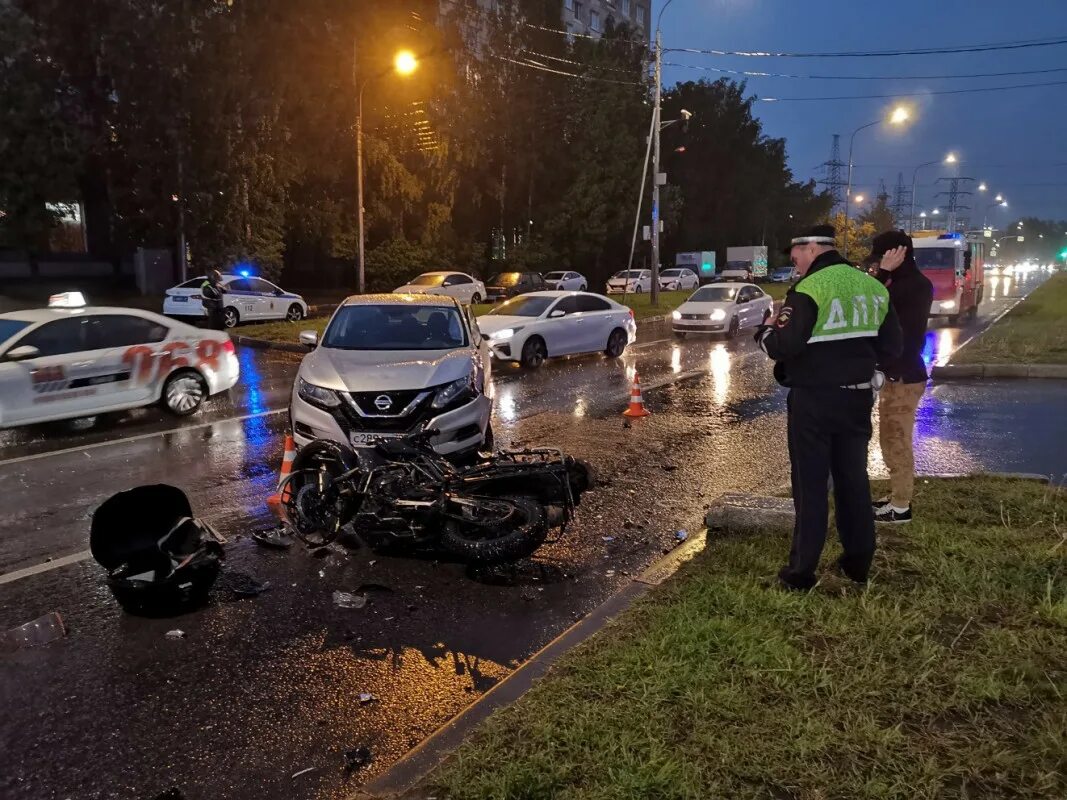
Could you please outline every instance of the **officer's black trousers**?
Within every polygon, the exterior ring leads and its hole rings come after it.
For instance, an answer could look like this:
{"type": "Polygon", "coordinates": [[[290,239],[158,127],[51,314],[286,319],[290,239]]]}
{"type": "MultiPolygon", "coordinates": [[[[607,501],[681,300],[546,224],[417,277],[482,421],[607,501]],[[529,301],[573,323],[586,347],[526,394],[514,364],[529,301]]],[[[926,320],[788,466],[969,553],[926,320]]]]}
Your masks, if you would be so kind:
{"type": "Polygon", "coordinates": [[[873,391],[853,390],[834,387],[818,388],[797,387],[790,390],[788,401],[788,435],[792,487],[796,517],[789,562],[779,575],[783,581],[797,588],[809,588],[817,582],[815,575],[827,533],[829,480],[832,475],[838,533],[844,552],[839,564],[847,576],[858,581],[866,581],[875,548],[875,531],[867,469],[868,447],[872,432],[873,391]]]}

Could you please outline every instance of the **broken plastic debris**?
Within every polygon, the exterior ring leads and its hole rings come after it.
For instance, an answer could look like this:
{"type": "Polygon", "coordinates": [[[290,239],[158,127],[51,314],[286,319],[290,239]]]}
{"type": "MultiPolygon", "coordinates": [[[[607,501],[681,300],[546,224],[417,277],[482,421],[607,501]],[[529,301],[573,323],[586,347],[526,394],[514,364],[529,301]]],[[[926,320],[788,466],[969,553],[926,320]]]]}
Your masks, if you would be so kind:
{"type": "Polygon", "coordinates": [[[26,647],[45,644],[64,637],[67,632],[59,612],[51,612],[36,619],[4,632],[0,637],[0,651],[11,652],[26,647]]]}
{"type": "Polygon", "coordinates": [[[676,531],[675,535],[675,539],[679,541],[685,541],[688,537],[688,532],[683,529],[676,531]]]}
{"type": "Polygon", "coordinates": [[[223,576],[224,582],[237,597],[254,597],[270,588],[270,581],[261,581],[246,573],[234,571],[227,571],[223,576]]]}
{"type": "Polygon", "coordinates": [[[292,538],[287,527],[283,526],[277,526],[279,527],[257,530],[252,533],[252,537],[259,545],[270,548],[277,549],[287,549],[292,546],[292,538]]]}
{"type": "Polygon", "coordinates": [[[165,633],[165,638],[172,639],[181,639],[186,638],[186,634],[183,630],[179,629],[173,629],[165,633]]]}
{"type": "Polygon", "coordinates": [[[303,775],[313,771],[317,768],[315,767],[309,767],[302,770],[296,772],[292,774],[291,779],[295,779],[303,775]]]}
{"type": "Polygon", "coordinates": [[[365,594],[358,594],[336,590],[333,593],[333,601],[335,605],[342,608],[355,609],[360,609],[366,606],[367,602],[367,598],[365,594]]]}
{"type": "Polygon", "coordinates": [[[377,701],[378,698],[372,693],[365,692],[359,694],[358,698],[361,705],[366,705],[377,701]]]}
{"type": "Polygon", "coordinates": [[[369,748],[365,746],[361,746],[351,750],[345,751],[343,755],[345,764],[345,770],[349,772],[355,771],[361,769],[369,764],[372,759],[372,754],[369,748]]]}
{"type": "Polygon", "coordinates": [[[615,536],[603,536],[601,541],[607,542],[611,542],[615,540],[615,536]]]}
{"type": "Polygon", "coordinates": [[[605,573],[607,577],[613,577],[615,574],[615,570],[609,570],[605,573]]]}

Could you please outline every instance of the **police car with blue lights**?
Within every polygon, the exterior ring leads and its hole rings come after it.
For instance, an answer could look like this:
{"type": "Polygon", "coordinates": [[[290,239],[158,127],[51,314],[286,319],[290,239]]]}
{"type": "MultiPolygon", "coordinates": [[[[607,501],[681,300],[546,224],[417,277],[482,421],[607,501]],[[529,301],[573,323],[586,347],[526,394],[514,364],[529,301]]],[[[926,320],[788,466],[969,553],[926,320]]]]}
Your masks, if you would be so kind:
{"type": "MultiPolygon", "coordinates": [[[[223,274],[221,281],[223,290],[224,320],[227,328],[232,328],[243,322],[260,322],[272,320],[286,320],[294,322],[304,319],[308,314],[308,305],[300,295],[286,292],[274,284],[245,271],[235,274],[223,274]]],[[[167,290],[163,305],[163,314],[172,317],[191,317],[201,319],[206,316],[200,291],[207,278],[202,275],[167,290]]]]}
{"type": "Polygon", "coordinates": [[[132,308],[88,306],[80,292],[69,292],[51,296],[49,307],[0,314],[0,428],[88,417],[157,404],[178,416],[193,414],[207,398],[230,389],[239,379],[239,367],[233,343],[225,333],[201,329],[151,312],[132,308]]]}

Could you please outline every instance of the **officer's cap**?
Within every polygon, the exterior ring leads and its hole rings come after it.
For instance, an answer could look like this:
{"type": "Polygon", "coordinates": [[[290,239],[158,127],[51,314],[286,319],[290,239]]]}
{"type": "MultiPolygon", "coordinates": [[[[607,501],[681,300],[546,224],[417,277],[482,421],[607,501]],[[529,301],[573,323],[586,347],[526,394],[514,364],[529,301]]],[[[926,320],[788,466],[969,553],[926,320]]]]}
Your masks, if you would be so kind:
{"type": "Polygon", "coordinates": [[[824,224],[814,226],[792,239],[788,246],[784,248],[782,252],[786,255],[790,255],[792,247],[810,243],[814,243],[831,247],[835,246],[836,234],[835,228],[832,225],[824,224]]]}

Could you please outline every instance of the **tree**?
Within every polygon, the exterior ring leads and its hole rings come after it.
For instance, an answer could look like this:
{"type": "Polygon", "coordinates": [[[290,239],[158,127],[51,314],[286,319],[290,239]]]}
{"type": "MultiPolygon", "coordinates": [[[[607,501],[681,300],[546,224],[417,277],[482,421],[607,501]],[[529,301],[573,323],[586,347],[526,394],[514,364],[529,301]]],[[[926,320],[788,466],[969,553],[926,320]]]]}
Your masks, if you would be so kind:
{"type": "Polygon", "coordinates": [[[877,231],[872,223],[850,217],[846,223],[844,212],[838,212],[824,218],[822,222],[834,226],[836,233],[836,248],[840,253],[845,254],[846,228],[848,233],[847,238],[848,257],[851,262],[859,263],[871,252],[872,240],[877,231]]]}
{"type": "Polygon", "coordinates": [[[889,204],[889,194],[879,193],[870,207],[856,217],[861,224],[870,224],[876,233],[894,230],[896,226],[895,216],[889,204]]]}

